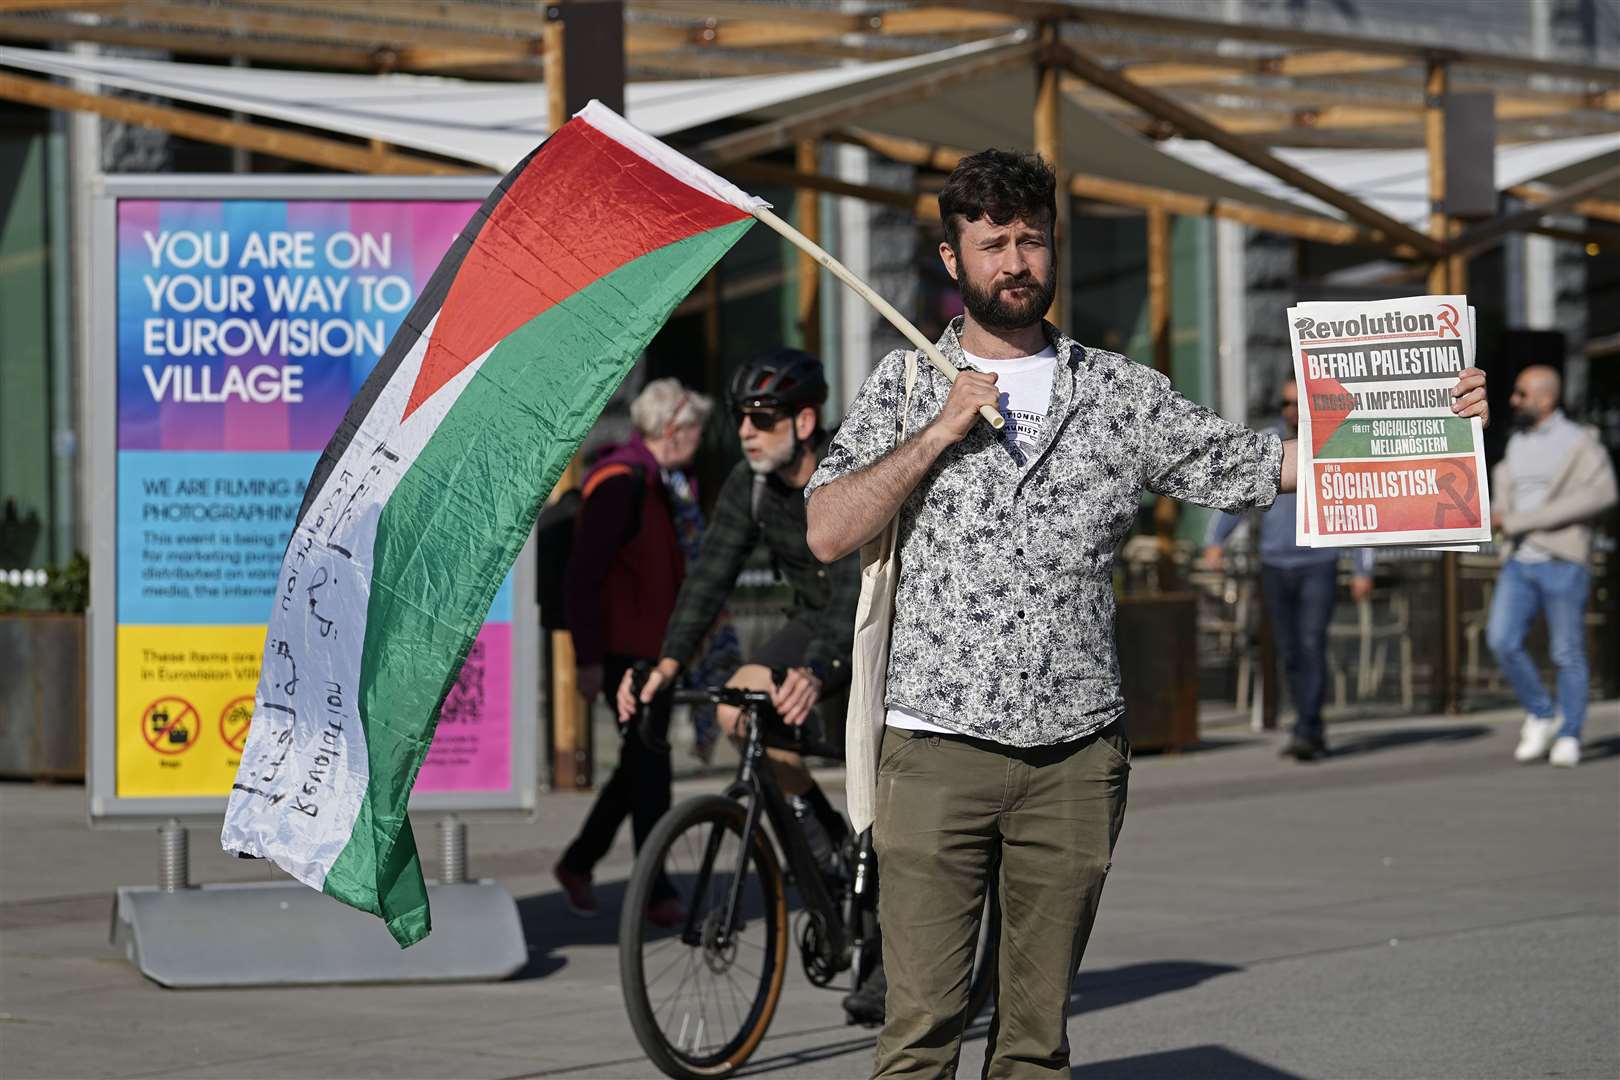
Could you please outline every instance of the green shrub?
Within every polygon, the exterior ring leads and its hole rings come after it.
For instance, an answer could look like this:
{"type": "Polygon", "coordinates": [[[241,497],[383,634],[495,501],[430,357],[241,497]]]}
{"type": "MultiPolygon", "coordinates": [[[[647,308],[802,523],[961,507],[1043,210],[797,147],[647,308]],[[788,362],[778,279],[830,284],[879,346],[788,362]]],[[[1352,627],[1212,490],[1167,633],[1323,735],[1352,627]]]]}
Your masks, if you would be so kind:
{"type": "Polygon", "coordinates": [[[89,594],[89,565],[87,557],[81,552],[76,552],[68,562],[48,568],[46,585],[15,586],[0,578],[0,613],[31,611],[50,611],[68,613],[81,613],[87,608],[89,594]]]}

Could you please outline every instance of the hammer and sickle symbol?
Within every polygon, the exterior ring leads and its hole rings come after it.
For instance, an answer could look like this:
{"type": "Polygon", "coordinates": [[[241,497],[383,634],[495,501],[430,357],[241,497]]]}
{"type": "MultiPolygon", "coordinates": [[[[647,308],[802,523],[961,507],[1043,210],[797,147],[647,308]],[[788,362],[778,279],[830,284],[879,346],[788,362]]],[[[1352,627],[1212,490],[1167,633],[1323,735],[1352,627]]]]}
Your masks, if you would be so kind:
{"type": "Polygon", "coordinates": [[[1457,325],[1459,313],[1453,305],[1447,304],[1440,305],[1441,313],[1436,316],[1437,321],[1441,329],[1443,337],[1444,332],[1449,331],[1452,335],[1460,338],[1460,331],[1457,325]]]}
{"type": "Polygon", "coordinates": [[[1460,514],[1465,526],[1473,527],[1479,525],[1479,519],[1471,504],[1476,491],[1476,479],[1471,470],[1455,462],[1441,462],[1439,470],[1441,474],[1436,482],[1449,501],[1436,502],[1434,528],[1438,529],[1451,527],[1446,524],[1447,515],[1454,511],[1460,514]],[[1457,487],[1462,484],[1464,489],[1460,494],[1457,487]]]}

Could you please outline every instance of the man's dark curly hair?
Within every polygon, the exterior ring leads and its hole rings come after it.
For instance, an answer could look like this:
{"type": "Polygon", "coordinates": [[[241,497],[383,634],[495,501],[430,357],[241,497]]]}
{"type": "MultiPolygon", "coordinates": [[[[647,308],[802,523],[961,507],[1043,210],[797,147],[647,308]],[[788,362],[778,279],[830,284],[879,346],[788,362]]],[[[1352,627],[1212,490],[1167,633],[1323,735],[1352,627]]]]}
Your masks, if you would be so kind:
{"type": "Polygon", "coordinates": [[[1038,155],[988,149],[962,159],[949,176],[939,195],[940,212],[947,239],[953,248],[959,247],[961,223],[975,221],[985,216],[994,225],[1005,225],[1018,219],[1034,223],[1044,211],[1050,223],[1056,219],[1055,180],[1053,169],[1038,155]]]}

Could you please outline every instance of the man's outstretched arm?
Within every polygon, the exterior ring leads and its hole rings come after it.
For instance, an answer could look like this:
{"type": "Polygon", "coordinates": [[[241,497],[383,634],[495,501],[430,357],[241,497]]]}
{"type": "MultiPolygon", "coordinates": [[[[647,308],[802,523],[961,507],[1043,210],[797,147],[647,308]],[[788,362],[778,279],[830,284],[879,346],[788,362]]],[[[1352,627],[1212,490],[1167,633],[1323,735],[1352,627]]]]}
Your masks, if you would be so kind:
{"type": "Polygon", "coordinates": [[[866,468],[827,483],[811,492],[806,506],[808,547],[823,563],[831,563],[856,550],[879,534],[944,450],[964,437],[978,418],[980,405],[997,405],[996,376],[969,370],[960,372],[940,414],[933,422],[866,468]]]}
{"type": "MultiPolygon", "coordinates": [[[[1490,418],[1486,390],[1486,376],[1483,370],[1471,367],[1460,372],[1452,390],[1452,412],[1458,416],[1465,418],[1477,416],[1481,418],[1483,426],[1488,427],[1490,418]]],[[[1297,490],[1297,441],[1290,439],[1283,443],[1284,450],[1280,483],[1280,491],[1285,493],[1297,490]]]]}

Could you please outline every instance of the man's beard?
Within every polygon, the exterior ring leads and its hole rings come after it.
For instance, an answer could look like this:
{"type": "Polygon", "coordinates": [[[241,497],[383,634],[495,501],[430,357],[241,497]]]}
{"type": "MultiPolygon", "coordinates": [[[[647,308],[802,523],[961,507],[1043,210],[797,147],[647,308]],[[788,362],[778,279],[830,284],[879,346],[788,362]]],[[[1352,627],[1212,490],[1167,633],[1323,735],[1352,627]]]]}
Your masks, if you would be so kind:
{"type": "Polygon", "coordinates": [[[1526,431],[1534,428],[1540,423],[1541,417],[1531,410],[1524,408],[1516,408],[1512,410],[1511,425],[1515,430],[1526,431]]]}
{"type": "Polygon", "coordinates": [[[791,464],[797,456],[798,448],[797,441],[790,439],[777,451],[768,451],[758,457],[745,455],[745,460],[754,474],[769,475],[791,464]]]}
{"type": "Polygon", "coordinates": [[[982,291],[965,273],[958,281],[965,309],[978,324],[990,329],[1002,331],[1020,330],[1037,323],[1049,309],[1055,294],[1056,276],[1055,271],[1047,282],[1043,282],[1029,273],[1015,280],[1002,282],[993,292],[982,291]],[[1023,300],[1011,299],[1004,295],[1008,286],[1031,285],[1034,291],[1023,300]]]}

